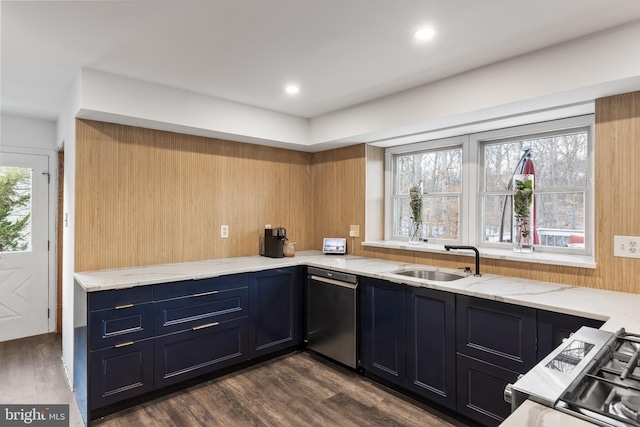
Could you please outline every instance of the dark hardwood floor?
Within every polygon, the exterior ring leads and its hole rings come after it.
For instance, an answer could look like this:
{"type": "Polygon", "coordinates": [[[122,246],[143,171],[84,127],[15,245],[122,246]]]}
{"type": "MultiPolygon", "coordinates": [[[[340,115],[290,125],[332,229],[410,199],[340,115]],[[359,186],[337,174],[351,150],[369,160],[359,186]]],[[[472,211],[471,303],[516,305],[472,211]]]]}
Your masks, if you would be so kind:
{"type": "MultiPolygon", "coordinates": [[[[285,355],[246,369],[190,387],[186,389],[130,408],[94,421],[92,425],[105,427],[118,426],[311,426],[398,426],[464,426],[464,424],[428,407],[369,381],[353,372],[308,352],[285,355]]],[[[65,378],[60,357],[60,335],[48,334],[0,344],[0,403],[71,403],[71,426],[81,425],[80,416],[65,378]]]]}

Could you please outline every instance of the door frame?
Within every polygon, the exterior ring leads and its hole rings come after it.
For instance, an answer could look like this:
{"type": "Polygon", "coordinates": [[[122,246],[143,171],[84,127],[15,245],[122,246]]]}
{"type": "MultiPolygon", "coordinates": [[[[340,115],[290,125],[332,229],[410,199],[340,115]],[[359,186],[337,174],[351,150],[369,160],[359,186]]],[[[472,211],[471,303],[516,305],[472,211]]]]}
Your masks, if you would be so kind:
{"type": "Polygon", "coordinates": [[[58,170],[57,163],[58,159],[56,150],[50,150],[9,146],[2,144],[0,147],[0,154],[5,153],[31,155],[46,156],[49,170],[48,205],[48,225],[47,229],[49,243],[47,280],[48,278],[48,299],[47,304],[49,309],[48,328],[48,332],[56,332],[57,305],[57,301],[63,297],[57,294],[56,284],[57,246],[57,235],[56,231],[57,217],[57,176],[58,170]]]}

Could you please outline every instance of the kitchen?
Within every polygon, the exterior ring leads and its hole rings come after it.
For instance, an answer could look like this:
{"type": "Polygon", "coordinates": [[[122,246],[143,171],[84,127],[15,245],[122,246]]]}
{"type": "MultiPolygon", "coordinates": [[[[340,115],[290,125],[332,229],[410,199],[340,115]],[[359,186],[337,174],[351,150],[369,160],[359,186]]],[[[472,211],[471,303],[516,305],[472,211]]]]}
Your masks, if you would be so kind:
{"type": "MultiPolygon", "coordinates": [[[[163,88],[91,70],[82,70],[83,116],[77,123],[73,114],[59,126],[59,132],[65,136],[65,156],[70,156],[64,175],[75,189],[65,202],[72,232],[65,239],[65,260],[72,267],[65,276],[65,287],[69,287],[69,273],[75,272],[251,255],[257,252],[258,233],[267,222],[286,227],[298,250],[319,249],[322,237],[347,235],[351,224],[360,224],[362,234],[354,240],[354,255],[455,269],[470,262],[466,256],[434,252],[420,252],[360,245],[364,240],[380,240],[382,221],[371,220],[382,215],[374,183],[382,180],[382,147],[359,144],[311,152],[246,144],[217,138],[214,143],[205,137],[147,129],[143,126],[128,127],[123,124],[108,124],[109,120],[92,121],[90,117],[112,117],[115,123],[120,112],[106,101],[118,104],[118,99],[127,100],[127,113],[156,124],[162,115],[156,104],[143,96],[132,102],[125,92],[142,93],[153,88],[161,98],[174,102],[173,94],[163,88]],[[229,224],[229,239],[209,239],[209,235],[217,236],[221,224],[229,224]]],[[[633,219],[637,206],[636,188],[628,186],[628,171],[637,159],[633,121],[637,119],[637,92],[595,99],[596,134],[595,181],[595,256],[597,269],[483,259],[483,271],[490,274],[638,294],[637,265],[633,260],[613,257],[613,235],[638,235],[633,219]],[[616,149],[608,149],[613,140],[616,149]]],[[[287,136],[280,134],[277,139],[289,141],[287,136]]]]}

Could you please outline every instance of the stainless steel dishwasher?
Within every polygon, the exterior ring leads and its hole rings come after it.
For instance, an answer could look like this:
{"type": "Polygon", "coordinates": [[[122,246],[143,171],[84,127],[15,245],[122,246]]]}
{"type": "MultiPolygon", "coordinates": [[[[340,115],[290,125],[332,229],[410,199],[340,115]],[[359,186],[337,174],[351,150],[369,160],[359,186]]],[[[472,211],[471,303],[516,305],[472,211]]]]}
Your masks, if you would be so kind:
{"type": "Polygon", "coordinates": [[[358,281],[355,275],[308,267],[307,298],[307,332],[308,348],[316,352],[352,368],[357,369],[357,291],[358,281]]]}

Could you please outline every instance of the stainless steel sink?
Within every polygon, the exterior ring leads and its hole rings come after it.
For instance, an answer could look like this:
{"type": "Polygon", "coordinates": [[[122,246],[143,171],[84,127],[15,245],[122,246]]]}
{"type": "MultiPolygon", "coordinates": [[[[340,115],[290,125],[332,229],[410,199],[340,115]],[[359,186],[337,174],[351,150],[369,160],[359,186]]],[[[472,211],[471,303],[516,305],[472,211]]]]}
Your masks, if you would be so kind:
{"type": "Polygon", "coordinates": [[[438,271],[422,269],[410,269],[406,270],[398,270],[391,273],[394,274],[427,280],[440,281],[452,281],[464,278],[466,276],[450,273],[438,271]]]}

